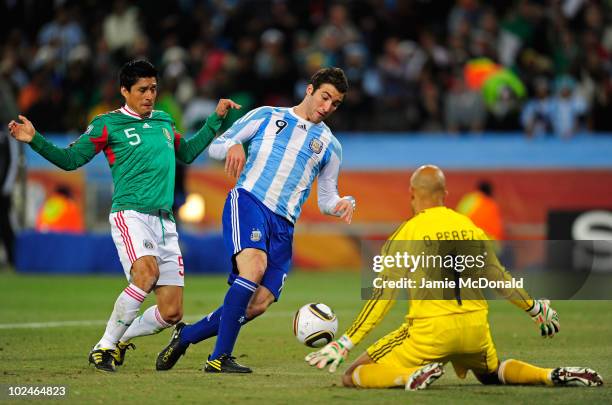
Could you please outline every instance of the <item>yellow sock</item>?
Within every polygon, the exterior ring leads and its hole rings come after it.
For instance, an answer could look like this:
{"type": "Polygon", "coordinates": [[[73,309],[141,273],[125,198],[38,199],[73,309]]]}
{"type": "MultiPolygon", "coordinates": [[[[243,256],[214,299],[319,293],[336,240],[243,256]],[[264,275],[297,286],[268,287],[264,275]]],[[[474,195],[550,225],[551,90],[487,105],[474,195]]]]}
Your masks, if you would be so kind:
{"type": "Polygon", "coordinates": [[[352,372],[352,380],[355,386],[363,388],[387,388],[400,386],[404,386],[409,377],[420,367],[410,368],[396,367],[373,363],[359,366],[352,372]]]}
{"type": "Polygon", "coordinates": [[[552,369],[542,368],[531,365],[527,363],[512,359],[509,359],[502,362],[499,367],[498,374],[501,381],[505,384],[545,385],[553,385],[550,376],[552,369]]]}

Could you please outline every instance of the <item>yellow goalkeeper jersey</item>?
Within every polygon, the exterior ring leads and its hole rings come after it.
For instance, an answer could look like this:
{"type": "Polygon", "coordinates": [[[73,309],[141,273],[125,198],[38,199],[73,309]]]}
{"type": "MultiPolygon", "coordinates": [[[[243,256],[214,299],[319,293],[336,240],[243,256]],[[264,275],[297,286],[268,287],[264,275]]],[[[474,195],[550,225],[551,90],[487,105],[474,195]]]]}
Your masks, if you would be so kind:
{"type": "MultiPolygon", "coordinates": [[[[399,247],[421,242],[423,246],[429,241],[488,241],[486,234],[467,217],[443,206],[427,209],[417,214],[401,225],[398,229],[388,240],[383,250],[383,256],[393,255],[399,247]]],[[[406,317],[407,321],[418,318],[429,318],[478,311],[487,311],[488,307],[487,302],[479,291],[473,291],[466,296],[479,299],[419,299],[427,295],[417,289],[409,289],[409,308],[406,317]]],[[[366,303],[352,325],[345,333],[356,346],[384,317],[395,302],[395,296],[391,297],[388,291],[381,288],[374,290],[371,298],[366,303]]],[[[486,279],[512,281],[512,277],[497,260],[494,250],[489,249],[489,257],[487,262],[486,279]]],[[[499,293],[523,310],[527,310],[533,305],[533,301],[526,291],[520,288],[498,290],[499,293]]]]}

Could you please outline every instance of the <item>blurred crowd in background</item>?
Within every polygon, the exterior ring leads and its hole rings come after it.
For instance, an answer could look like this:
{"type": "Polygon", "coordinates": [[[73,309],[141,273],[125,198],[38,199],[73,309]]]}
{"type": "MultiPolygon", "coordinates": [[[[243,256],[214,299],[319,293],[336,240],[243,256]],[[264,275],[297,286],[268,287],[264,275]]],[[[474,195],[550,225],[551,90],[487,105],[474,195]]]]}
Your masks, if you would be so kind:
{"type": "Polygon", "coordinates": [[[20,112],[28,116],[40,131],[80,133],[94,116],[121,106],[117,77],[118,67],[131,58],[148,58],[160,69],[160,91],[157,108],[170,112],[181,131],[194,131],[213,110],[219,97],[230,97],[243,105],[245,111],[260,105],[290,106],[302,98],[307,80],[319,67],[336,66],[344,68],[351,86],[344,103],[328,124],[336,131],[415,131],[442,132],[523,131],[530,136],[549,134],[566,137],[582,131],[612,131],[612,1],[569,0],[501,0],[490,2],[475,0],[368,0],[339,2],[264,0],[92,1],[29,1],[7,0],[0,3],[0,93],[2,126],[20,112]],[[494,83],[486,88],[472,85],[466,67],[483,62],[502,68],[494,83]]]}

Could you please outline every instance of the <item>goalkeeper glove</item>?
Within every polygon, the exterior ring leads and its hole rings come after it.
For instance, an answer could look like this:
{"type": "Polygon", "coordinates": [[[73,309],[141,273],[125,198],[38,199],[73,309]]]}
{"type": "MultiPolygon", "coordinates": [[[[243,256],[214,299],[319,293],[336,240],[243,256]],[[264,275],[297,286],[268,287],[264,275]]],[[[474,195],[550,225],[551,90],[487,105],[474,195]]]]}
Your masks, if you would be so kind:
{"type": "Polygon", "coordinates": [[[352,342],[348,336],[344,335],[339,339],[331,342],[318,351],[310,353],[305,357],[305,361],[309,363],[312,366],[316,365],[318,369],[322,369],[329,365],[329,372],[331,373],[335,372],[339,365],[342,364],[347,357],[349,352],[354,346],[352,342]]]}
{"type": "Polygon", "coordinates": [[[541,299],[539,300],[534,300],[532,308],[527,311],[531,316],[534,321],[540,328],[542,337],[553,337],[555,333],[558,333],[560,329],[559,317],[556,311],[550,307],[550,301],[546,299],[541,299]]]}

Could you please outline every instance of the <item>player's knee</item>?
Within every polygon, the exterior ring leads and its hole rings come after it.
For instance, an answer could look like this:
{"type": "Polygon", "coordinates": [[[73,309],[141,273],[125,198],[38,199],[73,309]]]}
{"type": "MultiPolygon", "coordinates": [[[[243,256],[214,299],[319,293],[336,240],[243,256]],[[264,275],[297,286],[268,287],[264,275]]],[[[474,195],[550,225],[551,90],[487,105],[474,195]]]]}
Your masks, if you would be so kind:
{"type": "Polygon", "coordinates": [[[248,266],[242,266],[244,267],[248,267],[251,271],[263,274],[265,272],[267,265],[267,257],[264,251],[257,250],[251,249],[251,252],[244,252],[249,254],[244,257],[248,260],[248,266]]]}
{"type": "Polygon", "coordinates": [[[148,282],[155,284],[157,281],[159,277],[159,270],[156,268],[151,268],[147,267],[142,273],[142,278],[148,282]]]}
{"type": "Polygon", "coordinates": [[[150,291],[155,285],[159,277],[159,269],[155,258],[151,256],[145,256],[138,259],[133,263],[131,272],[132,274],[133,283],[145,291],[150,291]]]}
{"type": "Polygon", "coordinates": [[[239,274],[244,277],[252,281],[259,282],[262,278],[265,272],[267,265],[267,257],[265,252],[257,249],[246,249],[240,252],[236,258],[239,274]]]}
{"type": "Polygon", "coordinates": [[[263,276],[265,272],[265,268],[261,268],[257,266],[258,267],[253,267],[248,269],[244,271],[239,272],[240,276],[248,279],[256,283],[260,283],[263,278],[263,276]]]}

